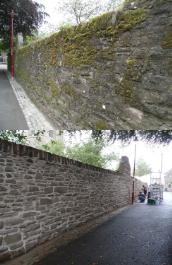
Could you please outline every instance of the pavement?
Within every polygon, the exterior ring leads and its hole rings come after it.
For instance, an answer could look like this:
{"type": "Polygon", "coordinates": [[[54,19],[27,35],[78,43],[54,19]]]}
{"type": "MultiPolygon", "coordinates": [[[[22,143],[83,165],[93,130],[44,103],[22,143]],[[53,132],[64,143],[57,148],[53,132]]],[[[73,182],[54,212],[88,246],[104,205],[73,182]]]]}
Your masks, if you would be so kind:
{"type": "Polygon", "coordinates": [[[30,99],[27,95],[25,91],[19,83],[14,79],[13,80],[8,76],[7,69],[6,65],[0,64],[0,129],[12,129],[25,130],[29,129],[34,130],[53,130],[55,129],[51,122],[44,115],[35,105],[30,99]]]}
{"type": "Polygon", "coordinates": [[[16,129],[27,130],[28,128],[24,115],[20,107],[17,99],[10,84],[6,75],[6,65],[1,65],[0,68],[0,129],[11,129],[16,129]]]}
{"type": "Polygon", "coordinates": [[[119,214],[95,229],[64,247],[59,248],[56,252],[51,254],[34,265],[113,265],[172,265],[172,193],[165,192],[164,195],[164,201],[161,205],[153,206],[138,203],[119,214]]]}

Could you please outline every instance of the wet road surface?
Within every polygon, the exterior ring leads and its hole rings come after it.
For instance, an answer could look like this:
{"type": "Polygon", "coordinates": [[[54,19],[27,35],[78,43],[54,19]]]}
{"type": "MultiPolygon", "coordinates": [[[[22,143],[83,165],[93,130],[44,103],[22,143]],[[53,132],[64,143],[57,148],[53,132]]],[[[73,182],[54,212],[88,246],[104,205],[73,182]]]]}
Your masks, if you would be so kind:
{"type": "Polygon", "coordinates": [[[95,229],[79,239],[72,242],[65,247],[62,247],[39,262],[35,265],[137,265],[172,265],[172,193],[165,192],[164,195],[164,202],[158,206],[151,206],[144,204],[136,204],[95,229]]]}
{"type": "Polygon", "coordinates": [[[28,128],[24,115],[21,109],[14,93],[12,89],[9,81],[6,75],[5,66],[1,65],[0,66],[0,129],[19,129],[23,130],[28,128]]]}

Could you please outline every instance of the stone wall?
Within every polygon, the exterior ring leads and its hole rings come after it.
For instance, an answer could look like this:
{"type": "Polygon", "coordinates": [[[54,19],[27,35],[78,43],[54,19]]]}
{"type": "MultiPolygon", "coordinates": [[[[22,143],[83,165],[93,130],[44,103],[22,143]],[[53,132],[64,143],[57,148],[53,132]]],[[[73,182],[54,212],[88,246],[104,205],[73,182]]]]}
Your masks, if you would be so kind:
{"type": "Polygon", "coordinates": [[[0,261],[4,261],[25,253],[35,247],[56,237],[64,232],[74,228],[77,226],[102,215],[109,213],[118,208],[127,205],[131,203],[131,187],[130,166],[127,157],[122,157],[118,171],[111,171],[84,164],[79,162],[55,155],[29,147],[15,144],[0,140],[0,261]]]}
{"type": "Polygon", "coordinates": [[[16,77],[23,86],[30,97],[36,104],[50,119],[57,128],[71,129],[75,128],[120,129],[167,129],[172,127],[172,100],[171,96],[172,80],[172,0],[127,0],[123,10],[117,13],[113,12],[105,14],[77,27],[65,28],[50,37],[31,44],[19,50],[16,57],[16,77]]]}

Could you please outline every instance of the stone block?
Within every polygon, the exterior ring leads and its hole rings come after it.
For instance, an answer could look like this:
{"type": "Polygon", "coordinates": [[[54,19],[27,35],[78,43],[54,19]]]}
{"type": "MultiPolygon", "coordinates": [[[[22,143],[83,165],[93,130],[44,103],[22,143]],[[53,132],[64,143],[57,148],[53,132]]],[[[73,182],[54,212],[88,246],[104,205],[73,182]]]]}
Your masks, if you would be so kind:
{"type": "Polygon", "coordinates": [[[16,184],[16,180],[12,178],[8,179],[6,179],[6,183],[8,184],[9,183],[16,184]]]}
{"type": "Polygon", "coordinates": [[[29,212],[24,212],[23,214],[23,218],[26,218],[36,216],[36,212],[34,211],[27,211],[29,212]]]}
{"type": "Polygon", "coordinates": [[[2,229],[4,224],[3,221],[0,221],[0,229],[2,229]]]}
{"type": "Polygon", "coordinates": [[[1,247],[0,250],[0,262],[3,262],[9,259],[10,259],[11,256],[9,250],[8,252],[8,248],[4,249],[4,250],[3,252],[1,247]]]}
{"type": "Polygon", "coordinates": [[[48,198],[41,198],[40,200],[40,204],[43,205],[47,205],[52,204],[52,199],[48,198]]]}
{"type": "Polygon", "coordinates": [[[5,226],[15,226],[23,223],[24,220],[21,218],[16,217],[12,217],[8,219],[5,221],[5,226]]]}
{"type": "Polygon", "coordinates": [[[10,250],[15,250],[22,247],[23,246],[23,242],[21,241],[18,242],[13,244],[10,244],[9,246],[10,250]]]}
{"type": "Polygon", "coordinates": [[[0,249],[0,253],[5,252],[9,249],[8,248],[7,246],[1,246],[0,249]]]}
{"type": "Polygon", "coordinates": [[[26,229],[25,227],[24,232],[28,232],[33,231],[39,229],[40,229],[40,224],[38,223],[34,224],[36,223],[26,226],[26,229]]]}
{"type": "Polygon", "coordinates": [[[12,174],[8,173],[6,173],[6,177],[8,178],[12,178],[14,176],[12,174]]]}
{"type": "Polygon", "coordinates": [[[35,177],[36,180],[41,180],[43,178],[41,173],[37,173],[35,177]]]}
{"type": "Polygon", "coordinates": [[[39,191],[39,188],[36,186],[30,186],[29,188],[29,192],[32,192],[39,191]]]}
{"type": "Polygon", "coordinates": [[[0,192],[4,192],[7,191],[7,188],[1,185],[0,188],[0,192]]]}
{"type": "Polygon", "coordinates": [[[14,250],[10,251],[10,253],[12,257],[16,257],[20,255],[25,254],[25,249],[23,246],[20,248],[18,248],[14,250]]]}
{"type": "Polygon", "coordinates": [[[44,189],[44,193],[47,194],[53,193],[53,187],[47,187],[44,189]]]}
{"type": "Polygon", "coordinates": [[[21,240],[21,234],[20,233],[16,233],[14,234],[10,234],[6,235],[4,239],[7,245],[15,243],[21,240]]]}
{"type": "Polygon", "coordinates": [[[14,168],[9,166],[5,167],[5,172],[15,172],[14,168]]]}
{"type": "Polygon", "coordinates": [[[25,242],[25,246],[26,252],[27,252],[32,249],[37,245],[37,240],[32,241],[30,242],[31,241],[27,242],[25,242]]]}
{"type": "Polygon", "coordinates": [[[66,187],[54,187],[54,192],[56,192],[62,194],[67,192],[68,188],[66,187]]]}

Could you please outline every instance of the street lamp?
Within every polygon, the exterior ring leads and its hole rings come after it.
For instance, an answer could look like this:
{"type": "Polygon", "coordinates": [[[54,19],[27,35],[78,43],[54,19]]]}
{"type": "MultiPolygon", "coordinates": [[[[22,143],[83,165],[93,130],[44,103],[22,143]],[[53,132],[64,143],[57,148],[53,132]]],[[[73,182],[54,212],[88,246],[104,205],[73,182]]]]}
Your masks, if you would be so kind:
{"type": "Polygon", "coordinates": [[[13,10],[12,11],[10,14],[11,18],[11,26],[10,41],[10,64],[11,78],[14,79],[14,16],[15,14],[13,10]]]}

